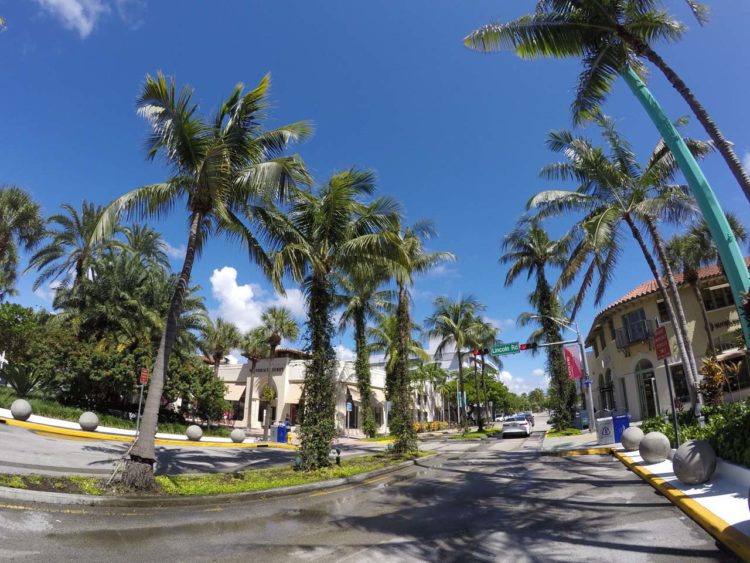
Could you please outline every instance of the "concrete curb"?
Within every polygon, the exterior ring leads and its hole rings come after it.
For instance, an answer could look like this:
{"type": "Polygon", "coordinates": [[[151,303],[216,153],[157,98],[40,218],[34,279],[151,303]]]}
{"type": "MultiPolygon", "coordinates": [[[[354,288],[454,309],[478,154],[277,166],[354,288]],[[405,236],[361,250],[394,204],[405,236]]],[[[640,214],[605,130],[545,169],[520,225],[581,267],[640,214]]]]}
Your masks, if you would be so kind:
{"type": "Polygon", "coordinates": [[[286,496],[309,492],[314,492],[349,484],[357,484],[382,475],[392,473],[413,465],[422,458],[417,458],[391,466],[348,477],[265,490],[231,494],[185,496],[133,497],[120,497],[83,495],[0,487],[0,501],[27,502],[56,505],[84,505],[93,506],[154,508],[180,506],[196,506],[237,502],[286,496]]]}
{"type": "Polygon", "coordinates": [[[698,503],[685,493],[649,471],[646,467],[640,465],[631,458],[619,451],[612,449],[613,456],[623,463],[627,468],[640,477],[663,495],[692,519],[717,540],[728,548],[743,561],[750,561],[750,539],[735,528],[698,503]]]}
{"type": "Polygon", "coordinates": [[[556,456],[560,457],[569,456],[596,455],[609,455],[613,453],[613,448],[605,447],[598,448],[579,449],[565,450],[542,450],[540,455],[547,456],[556,456]]]}
{"type": "MultiPolygon", "coordinates": [[[[93,440],[106,440],[130,443],[134,441],[134,436],[83,431],[31,422],[26,422],[0,416],[0,422],[10,425],[47,433],[79,438],[87,438],[93,440]]],[[[230,442],[214,442],[204,438],[198,441],[156,438],[155,443],[159,445],[173,445],[203,448],[209,447],[232,448],[261,448],[266,447],[279,449],[296,450],[297,446],[288,444],[269,442],[236,443],[230,442]]]]}

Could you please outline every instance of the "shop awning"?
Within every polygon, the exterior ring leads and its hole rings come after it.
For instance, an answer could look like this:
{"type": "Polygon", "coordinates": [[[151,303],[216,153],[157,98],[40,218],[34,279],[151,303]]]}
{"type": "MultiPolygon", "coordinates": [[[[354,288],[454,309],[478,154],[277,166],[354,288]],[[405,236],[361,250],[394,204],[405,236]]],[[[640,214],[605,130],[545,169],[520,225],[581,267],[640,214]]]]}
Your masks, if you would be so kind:
{"type": "Polygon", "coordinates": [[[372,395],[374,400],[379,403],[384,403],[385,401],[385,395],[384,390],[372,388],[372,395]]]}
{"type": "Polygon", "coordinates": [[[745,354],[744,350],[738,349],[733,350],[729,350],[724,352],[716,356],[717,361],[723,361],[733,359],[737,359],[742,358],[745,354]]]}
{"type": "Polygon", "coordinates": [[[246,385],[230,384],[226,384],[227,389],[225,395],[225,400],[230,401],[240,401],[242,397],[246,390],[246,385]]]}
{"type": "Polygon", "coordinates": [[[301,398],[303,386],[299,384],[289,384],[285,398],[284,397],[285,404],[299,404],[301,398]]]}
{"type": "Polygon", "coordinates": [[[359,392],[359,391],[356,386],[352,385],[347,385],[347,387],[348,391],[351,396],[353,401],[356,402],[361,402],[361,398],[359,392]]]}

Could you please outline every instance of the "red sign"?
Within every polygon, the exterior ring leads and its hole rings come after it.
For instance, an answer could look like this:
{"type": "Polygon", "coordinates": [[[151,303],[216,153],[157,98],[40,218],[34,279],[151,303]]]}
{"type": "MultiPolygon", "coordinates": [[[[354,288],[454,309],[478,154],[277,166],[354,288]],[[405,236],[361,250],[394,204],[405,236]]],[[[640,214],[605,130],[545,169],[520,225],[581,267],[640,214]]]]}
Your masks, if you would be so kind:
{"type": "Polygon", "coordinates": [[[573,380],[580,379],[582,376],[581,362],[579,346],[576,344],[571,344],[563,346],[563,350],[569,379],[573,380]]]}
{"type": "Polygon", "coordinates": [[[671,357],[671,348],[667,332],[665,327],[661,326],[656,329],[653,339],[655,349],[658,361],[671,357]]]}
{"type": "Polygon", "coordinates": [[[142,368],[141,372],[140,373],[140,384],[145,386],[148,382],[149,378],[149,370],[146,368],[142,368]]]}

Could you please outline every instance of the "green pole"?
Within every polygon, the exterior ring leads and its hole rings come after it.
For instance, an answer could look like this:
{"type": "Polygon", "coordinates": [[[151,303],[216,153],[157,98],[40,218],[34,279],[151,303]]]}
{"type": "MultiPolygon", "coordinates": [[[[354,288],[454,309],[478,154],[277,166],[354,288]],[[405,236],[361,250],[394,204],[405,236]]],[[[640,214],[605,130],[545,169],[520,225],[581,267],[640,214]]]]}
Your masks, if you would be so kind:
{"type": "Polygon", "coordinates": [[[699,206],[718,251],[723,266],[726,272],[734,300],[737,307],[746,345],[750,346],[750,324],[743,314],[741,294],[750,291],[750,275],[740,248],[715,195],[697,162],[679,133],[646,86],[632,68],[628,68],[623,74],[625,81],[646,110],[668,147],[675,157],[679,167],[686,179],[690,189],[699,206]]]}

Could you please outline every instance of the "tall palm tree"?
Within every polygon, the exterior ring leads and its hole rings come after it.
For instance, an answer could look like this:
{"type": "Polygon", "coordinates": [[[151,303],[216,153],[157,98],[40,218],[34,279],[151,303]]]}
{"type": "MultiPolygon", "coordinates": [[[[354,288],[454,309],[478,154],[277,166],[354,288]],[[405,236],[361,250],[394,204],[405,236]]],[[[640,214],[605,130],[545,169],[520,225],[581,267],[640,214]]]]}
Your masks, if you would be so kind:
{"type": "Polygon", "coordinates": [[[170,264],[168,256],[166,252],[166,246],[160,233],[149,226],[137,224],[122,228],[125,242],[119,245],[124,251],[132,254],[138,257],[145,267],[152,265],[166,269],[170,269],[170,264]]]}
{"type": "Polygon", "coordinates": [[[0,187],[0,301],[3,301],[6,296],[13,293],[17,274],[18,252],[19,246],[27,251],[33,249],[42,237],[44,230],[44,223],[41,217],[39,205],[35,203],[27,192],[15,186],[0,187]]]}
{"type": "MultiPolygon", "coordinates": [[[[558,310],[557,306],[558,300],[547,278],[547,268],[564,268],[570,243],[567,237],[554,241],[543,228],[538,217],[526,217],[521,219],[513,230],[504,238],[503,245],[505,252],[500,258],[500,263],[510,265],[505,280],[506,287],[512,285],[522,273],[527,273],[527,280],[535,277],[535,287],[529,301],[537,309],[546,342],[558,342],[562,340],[559,325],[553,320],[558,310]]],[[[551,377],[551,385],[554,389],[557,400],[555,426],[560,429],[568,427],[572,424],[572,411],[576,400],[574,386],[568,377],[561,346],[549,346],[547,350],[547,370],[551,377]]]]}
{"type": "Polygon", "coordinates": [[[60,280],[63,287],[74,286],[84,280],[95,260],[115,244],[111,235],[121,231],[119,225],[112,223],[110,234],[106,238],[94,239],[93,236],[102,213],[102,207],[83,200],[80,213],[75,207],[67,203],[62,205],[63,212],[50,217],[47,223],[53,226],[45,235],[50,241],[35,253],[30,259],[27,271],[33,268],[40,272],[33,285],[34,291],[49,282],[60,280]]]}
{"type": "Polygon", "coordinates": [[[248,429],[251,423],[253,394],[255,389],[255,375],[257,364],[259,360],[270,356],[270,349],[268,337],[264,328],[261,326],[250,330],[244,335],[240,344],[241,353],[251,363],[249,393],[246,393],[245,402],[245,418],[248,429]]]}
{"type": "MultiPolygon", "coordinates": [[[[349,326],[354,327],[355,353],[356,351],[355,372],[361,403],[360,408],[361,426],[366,436],[373,437],[377,434],[377,428],[372,407],[372,393],[371,389],[369,351],[367,341],[367,322],[375,318],[379,314],[390,309],[395,295],[395,291],[379,289],[384,279],[365,274],[360,267],[355,266],[352,270],[344,275],[337,276],[337,284],[339,291],[335,298],[335,305],[343,307],[338,328],[343,329],[349,326]]],[[[381,266],[385,271],[389,265],[385,261],[381,266]]]]}
{"type": "Polygon", "coordinates": [[[198,343],[200,350],[213,362],[215,375],[218,379],[220,365],[229,351],[240,346],[242,342],[242,336],[236,325],[219,317],[215,322],[209,317],[201,329],[202,337],[198,343]]]}
{"type": "MultiPolygon", "coordinates": [[[[476,332],[476,349],[478,350],[481,361],[481,382],[484,398],[486,420],[492,423],[492,414],[490,410],[487,392],[486,375],[486,356],[490,348],[494,345],[497,340],[500,329],[491,322],[484,320],[478,320],[478,328],[476,332]]],[[[494,359],[500,368],[502,363],[499,359],[494,359]]]]}
{"type": "Polygon", "coordinates": [[[392,415],[389,422],[390,429],[396,437],[395,451],[399,453],[408,453],[416,450],[417,446],[410,381],[409,358],[412,328],[412,323],[410,311],[411,297],[410,289],[417,277],[426,273],[441,263],[455,260],[455,256],[448,252],[425,252],[424,243],[436,234],[432,224],[428,222],[418,222],[414,226],[396,230],[398,237],[395,242],[400,252],[398,258],[393,264],[393,275],[398,288],[398,298],[396,312],[396,342],[391,394],[393,403],[392,415]]]}
{"type": "Polygon", "coordinates": [[[302,467],[312,469],[329,464],[330,445],[335,433],[334,373],[336,361],[331,341],[333,330],[331,317],[334,305],[335,286],[334,273],[348,270],[354,264],[360,264],[370,276],[374,274],[373,264],[390,246],[386,232],[397,226],[399,206],[390,198],[379,198],[369,203],[362,202],[362,198],[371,195],[375,190],[374,175],[370,172],[351,169],[333,176],[316,190],[298,191],[292,199],[288,213],[267,209],[260,215],[267,228],[268,237],[281,246],[273,255],[274,274],[279,279],[287,275],[302,284],[307,298],[310,361],[305,376],[305,405],[301,427],[301,449],[302,467]]]}
{"type": "MultiPolygon", "coordinates": [[[[299,326],[292,316],[290,311],[283,307],[269,307],[263,313],[261,319],[262,323],[261,327],[267,337],[269,353],[269,368],[267,374],[267,386],[270,388],[272,377],[273,360],[276,356],[276,350],[283,338],[296,339],[299,334],[299,326]]],[[[263,439],[268,440],[270,422],[270,408],[266,408],[263,425],[264,427],[263,439]]]]}
{"type": "Polygon", "coordinates": [[[237,85],[212,119],[203,119],[197,114],[198,108],[192,101],[192,90],[184,86],[178,93],[175,81],[159,73],[155,77],[147,76],[138,101],[138,111],[151,125],[151,134],[147,141],[147,155],[150,160],[162,155],[175,174],[163,182],[140,187],[110,203],[103,213],[94,235],[94,240],[100,240],[110,233],[117,217],[123,212],[143,216],[164,216],[180,202],[185,203],[189,226],[184,262],[174,292],[150,383],[139,437],[131,452],[123,477],[125,486],[141,489],[153,488],[154,439],[160,401],[180,310],[195,260],[209,237],[221,234],[244,245],[250,258],[269,274],[271,265],[260,242],[243,220],[243,216],[252,220],[255,209],[275,198],[284,198],[295,185],[309,179],[298,156],[284,156],[283,152],[291,142],[306,138],[310,132],[310,125],[301,122],[266,131],[262,126],[268,104],[269,76],[265,76],[255,88],[246,92],[242,84],[237,85]]]}
{"type": "MultiPolygon", "coordinates": [[[[611,90],[615,78],[632,67],[638,74],[644,75],[646,71],[642,59],[646,59],[659,69],[692,110],[723,157],[746,197],[750,202],[750,180],[730,142],[723,135],[706,110],[681,78],[652,47],[658,41],[675,42],[679,40],[686,28],[677,20],[658,7],[660,3],[652,0],[539,0],[534,13],[503,24],[490,24],[475,31],[465,38],[465,46],[484,52],[513,49],[519,57],[531,59],[542,57],[565,58],[569,57],[582,58],[583,70],[579,77],[576,96],[572,105],[574,117],[577,122],[601,103],[611,90]]],[[[690,0],[691,9],[702,22],[708,13],[700,2],[690,0]]]]}

